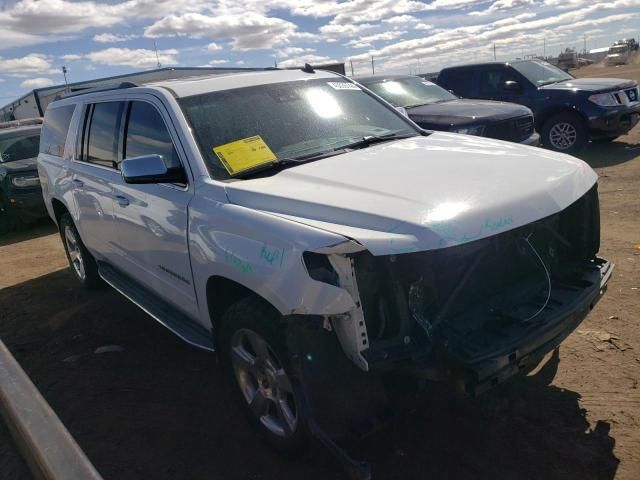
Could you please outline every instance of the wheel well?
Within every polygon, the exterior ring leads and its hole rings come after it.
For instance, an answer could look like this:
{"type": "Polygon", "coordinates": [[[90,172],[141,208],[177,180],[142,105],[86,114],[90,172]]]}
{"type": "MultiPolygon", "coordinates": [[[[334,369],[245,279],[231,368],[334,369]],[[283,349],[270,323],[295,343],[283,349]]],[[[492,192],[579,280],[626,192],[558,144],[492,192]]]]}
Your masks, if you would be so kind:
{"type": "Polygon", "coordinates": [[[553,116],[558,115],[556,114],[566,113],[578,116],[583,122],[586,128],[587,124],[587,120],[584,114],[580,111],[576,109],[572,108],[568,106],[563,106],[550,109],[546,110],[536,116],[536,130],[541,132],[543,128],[546,121],[553,116]]]}
{"type": "Polygon", "coordinates": [[[220,322],[220,318],[229,307],[239,301],[253,296],[259,298],[265,303],[275,310],[277,310],[271,303],[250,289],[228,278],[217,276],[212,276],[207,283],[207,302],[209,313],[213,328],[214,341],[219,337],[220,322]]]}
{"type": "Polygon", "coordinates": [[[62,215],[68,211],[64,204],[61,201],[54,198],[53,200],[52,198],[52,205],[54,212],[56,222],[59,226],[60,219],[62,215]]]}

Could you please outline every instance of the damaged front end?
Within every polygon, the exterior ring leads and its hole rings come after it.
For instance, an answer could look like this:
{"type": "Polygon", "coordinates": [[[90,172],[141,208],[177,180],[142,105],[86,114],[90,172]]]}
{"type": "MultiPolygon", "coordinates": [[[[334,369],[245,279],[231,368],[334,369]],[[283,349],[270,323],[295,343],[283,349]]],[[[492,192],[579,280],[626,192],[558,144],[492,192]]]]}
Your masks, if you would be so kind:
{"type": "Polygon", "coordinates": [[[595,184],[587,193],[563,211],[527,225],[479,240],[448,248],[396,255],[374,256],[365,251],[345,255],[346,267],[351,269],[356,281],[349,289],[356,289],[361,318],[333,319],[345,351],[357,352],[369,370],[386,371],[405,369],[429,379],[452,382],[466,393],[475,395],[517,373],[534,367],[545,354],[557,346],[583,319],[604,292],[613,265],[598,257],[600,229],[597,189],[595,184]]]}

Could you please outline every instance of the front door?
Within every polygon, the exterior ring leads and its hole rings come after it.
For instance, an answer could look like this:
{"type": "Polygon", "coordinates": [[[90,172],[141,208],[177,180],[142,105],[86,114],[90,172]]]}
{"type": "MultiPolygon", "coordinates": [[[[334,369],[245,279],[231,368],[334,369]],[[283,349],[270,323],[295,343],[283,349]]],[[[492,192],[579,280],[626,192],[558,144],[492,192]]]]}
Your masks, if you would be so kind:
{"type": "MultiPolygon", "coordinates": [[[[113,189],[113,205],[117,228],[117,244],[127,263],[127,272],[139,282],[186,313],[196,316],[198,312],[189,256],[188,241],[188,206],[193,194],[192,186],[185,184],[149,184],[137,185],[122,183],[113,189]]],[[[122,149],[123,159],[154,154],[160,154],[169,168],[185,168],[173,140],[177,135],[171,133],[167,126],[170,122],[163,105],[151,98],[147,100],[135,100],[128,103],[124,121],[122,149]]]]}

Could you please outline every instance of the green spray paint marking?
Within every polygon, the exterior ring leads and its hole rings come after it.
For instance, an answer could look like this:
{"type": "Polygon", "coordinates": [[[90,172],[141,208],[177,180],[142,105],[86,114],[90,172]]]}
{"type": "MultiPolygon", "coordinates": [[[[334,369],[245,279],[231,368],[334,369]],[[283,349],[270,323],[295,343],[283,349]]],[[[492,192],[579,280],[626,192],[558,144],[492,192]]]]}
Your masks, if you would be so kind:
{"type": "Polygon", "coordinates": [[[268,263],[273,266],[277,266],[282,268],[284,262],[285,256],[285,248],[277,249],[269,248],[268,244],[263,244],[260,253],[260,258],[268,263]]]}
{"type": "Polygon", "coordinates": [[[226,262],[243,273],[247,274],[253,272],[253,267],[249,263],[242,260],[236,256],[231,252],[225,251],[225,255],[224,257],[226,262]]]}

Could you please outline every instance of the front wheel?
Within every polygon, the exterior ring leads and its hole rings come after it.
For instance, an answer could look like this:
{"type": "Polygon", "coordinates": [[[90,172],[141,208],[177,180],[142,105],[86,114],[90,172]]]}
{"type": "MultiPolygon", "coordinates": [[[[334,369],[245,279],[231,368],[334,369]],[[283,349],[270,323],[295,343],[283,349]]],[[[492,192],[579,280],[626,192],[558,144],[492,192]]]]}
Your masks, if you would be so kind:
{"type": "Polygon", "coordinates": [[[252,424],[269,443],[280,451],[290,454],[300,454],[306,449],[308,439],[305,419],[300,403],[300,393],[291,376],[291,368],[282,332],[280,328],[280,314],[258,299],[249,297],[233,305],[223,315],[220,339],[222,362],[229,376],[236,394],[252,424]]]}
{"type": "Polygon", "coordinates": [[[557,151],[570,154],[575,153],[584,147],[588,140],[587,129],[582,120],[578,115],[566,112],[555,115],[549,119],[544,123],[542,131],[543,143],[545,147],[557,151]]]}
{"type": "Polygon", "coordinates": [[[83,243],[72,219],[69,213],[64,213],[60,219],[60,233],[65,250],[66,255],[75,278],[81,283],[83,287],[89,290],[95,289],[102,284],[101,280],[98,274],[97,264],[95,260],[83,243]]]}
{"type": "Polygon", "coordinates": [[[4,199],[0,191],[0,234],[8,233],[14,230],[15,226],[15,219],[12,211],[8,204],[4,199]]]}

